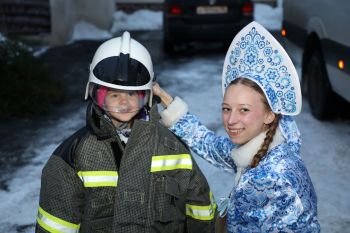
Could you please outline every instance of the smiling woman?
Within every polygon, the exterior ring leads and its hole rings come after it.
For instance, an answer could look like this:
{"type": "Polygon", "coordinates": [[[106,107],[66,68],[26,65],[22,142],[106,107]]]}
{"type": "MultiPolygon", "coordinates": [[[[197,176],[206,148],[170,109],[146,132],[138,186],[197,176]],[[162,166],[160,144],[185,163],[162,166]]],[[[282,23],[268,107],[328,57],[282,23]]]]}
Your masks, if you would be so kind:
{"type": "MultiPolygon", "coordinates": [[[[218,206],[219,215],[223,219],[229,233],[238,232],[320,232],[320,227],[317,215],[317,200],[315,191],[307,170],[300,156],[301,139],[299,131],[292,116],[300,113],[302,104],[300,86],[296,69],[284,49],[266,29],[256,22],[252,22],[242,29],[234,38],[226,54],[222,75],[222,89],[224,96],[222,107],[222,118],[224,127],[228,136],[219,136],[204,126],[196,116],[188,112],[188,106],[177,96],[160,114],[164,125],[168,127],[197,154],[215,166],[224,169],[230,169],[235,171],[235,179],[227,197],[222,198],[218,206]],[[174,118],[175,113],[181,116],[174,118]]],[[[155,84],[152,91],[162,99],[162,104],[166,104],[169,99],[168,94],[155,84]]]]}

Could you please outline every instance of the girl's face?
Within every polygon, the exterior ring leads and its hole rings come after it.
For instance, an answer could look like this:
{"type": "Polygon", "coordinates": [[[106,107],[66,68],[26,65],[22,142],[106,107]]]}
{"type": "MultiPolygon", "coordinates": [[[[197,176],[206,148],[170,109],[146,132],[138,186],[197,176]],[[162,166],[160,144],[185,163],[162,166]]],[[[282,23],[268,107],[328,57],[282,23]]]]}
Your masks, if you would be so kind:
{"type": "Polygon", "coordinates": [[[129,122],[134,116],[138,114],[140,107],[140,98],[136,91],[115,90],[111,89],[107,91],[104,103],[106,109],[113,118],[112,119],[114,125],[118,125],[122,122],[129,122]]]}
{"type": "Polygon", "coordinates": [[[240,145],[244,144],[259,134],[267,129],[266,125],[271,123],[274,119],[275,116],[273,112],[267,109],[263,99],[264,97],[259,93],[250,87],[240,84],[235,84],[228,87],[225,93],[222,105],[222,118],[225,129],[233,143],[240,145]]]}

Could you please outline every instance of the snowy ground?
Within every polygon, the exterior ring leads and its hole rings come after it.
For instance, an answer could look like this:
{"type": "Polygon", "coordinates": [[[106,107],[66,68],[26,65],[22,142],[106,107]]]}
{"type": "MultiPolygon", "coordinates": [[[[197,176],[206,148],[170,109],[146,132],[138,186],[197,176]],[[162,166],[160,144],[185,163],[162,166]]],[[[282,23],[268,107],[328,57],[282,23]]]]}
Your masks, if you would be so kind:
{"type": "MultiPolygon", "coordinates": [[[[303,137],[302,155],[308,168],[316,189],[319,205],[319,216],[323,232],[348,232],[350,225],[350,203],[349,199],[350,187],[350,180],[347,175],[350,168],[350,147],[349,143],[350,123],[342,121],[324,122],[316,121],[310,114],[306,102],[301,113],[296,119],[303,137]]],[[[52,152],[60,143],[65,138],[84,124],[85,109],[81,109],[70,116],[60,119],[55,127],[43,129],[33,132],[33,138],[39,138],[29,147],[25,153],[36,155],[31,163],[14,174],[12,179],[8,182],[8,191],[0,190],[0,232],[33,232],[38,203],[41,169],[52,152]]],[[[225,134],[221,125],[220,106],[222,98],[221,93],[221,73],[224,57],[217,55],[209,55],[205,57],[178,58],[174,60],[166,61],[158,75],[158,81],[167,80],[165,88],[173,95],[179,95],[185,99],[189,105],[192,112],[198,115],[207,126],[220,134],[225,134]]],[[[128,29],[132,24],[136,30],[135,21],[139,28],[155,29],[161,29],[161,14],[157,12],[144,11],[137,12],[132,15],[127,15],[122,12],[117,12],[116,17],[120,25],[114,25],[114,32],[102,32],[83,22],[77,25],[72,41],[83,38],[98,39],[101,35],[105,38],[121,30],[128,29]],[[155,24],[146,24],[142,23],[151,18],[155,24]],[[142,20],[136,21],[139,14],[142,20]],[[156,25],[153,28],[149,25],[156,25]]],[[[200,159],[196,159],[206,176],[216,197],[226,196],[232,186],[233,174],[224,173],[200,159]]],[[[268,28],[273,29],[280,27],[281,11],[280,7],[273,9],[263,5],[258,5],[255,10],[255,19],[268,28]]]]}

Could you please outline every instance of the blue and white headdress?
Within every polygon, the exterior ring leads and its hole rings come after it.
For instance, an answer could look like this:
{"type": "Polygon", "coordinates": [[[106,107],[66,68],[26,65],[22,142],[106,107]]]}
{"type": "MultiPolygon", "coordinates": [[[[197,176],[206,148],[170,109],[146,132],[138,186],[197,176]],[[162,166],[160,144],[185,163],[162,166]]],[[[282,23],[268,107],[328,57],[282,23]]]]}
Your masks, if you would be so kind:
{"type": "Polygon", "coordinates": [[[286,52],[276,39],[261,25],[254,21],[242,29],[234,38],[227,52],[225,59],[222,76],[222,87],[223,93],[232,80],[240,77],[247,78],[257,83],[263,90],[270,106],[273,112],[285,115],[296,115],[300,113],[302,104],[300,85],[297,72],[290,58],[286,52]]]}

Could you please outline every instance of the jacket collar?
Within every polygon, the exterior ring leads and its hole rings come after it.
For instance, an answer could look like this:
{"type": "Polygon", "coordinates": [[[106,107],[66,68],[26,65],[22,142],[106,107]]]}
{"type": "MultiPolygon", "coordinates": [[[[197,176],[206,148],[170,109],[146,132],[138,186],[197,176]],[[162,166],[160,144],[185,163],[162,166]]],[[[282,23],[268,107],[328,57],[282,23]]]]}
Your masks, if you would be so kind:
{"type": "MultiPolygon", "coordinates": [[[[247,167],[249,167],[254,156],[258,151],[264,140],[266,135],[266,131],[261,133],[257,136],[246,143],[240,146],[235,148],[231,151],[231,155],[237,167],[237,171],[235,179],[235,184],[237,184],[240,177],[247,167]]],[[[280,144],[285,140],[279,128],[280,127],[277,127],[276,132],[273,138],[273,141],[270,143],[268,151],[269,150],[280,144]]]]}
{"type": "MultiPolygon", "coordinates": [[[[109,139],[114,137],[115,135],[116,137],[116,128],[113,124],[110,118],[97,106],[93,103],[90,103],[87,108],[86,119],[86,123],[87,127],[92,133],[96,135],[98,139],[103,140],[109,139]]],[[[150,120],[155,121],[159,121],[160,117],[158,113],[158,110],[156,105],[155,105],[151,108],[150,113],[148,111],[143,112],[143,114],[148,115],[146,116],[142,116],[138,115],[137,117],[142,117],[142,120],[148,121],[150,120]],[[150,118],[149,120],[148,117],[149,114],[150,118]]]]}
{"type": "Polygon", "coordinates": [[[98,139],[105,140],[110,138],[114,136],[115,134],[115,128],[111,120],[108,116],[104,114],[102,110],[93,103],[90,103],[87,108],[86,119],[86,123],[87,127],[92,133],[96,135],[98,139]]]}

